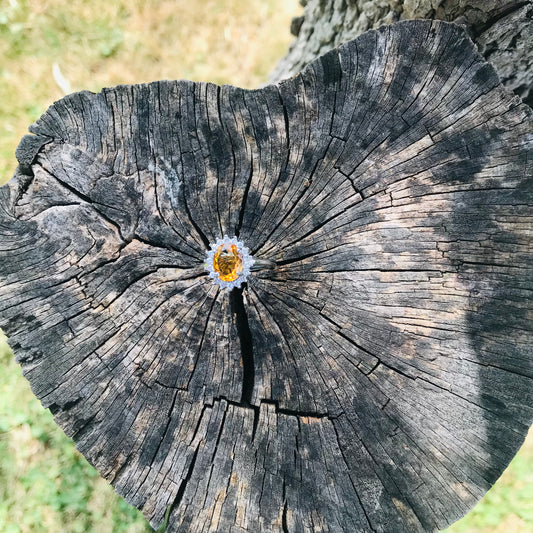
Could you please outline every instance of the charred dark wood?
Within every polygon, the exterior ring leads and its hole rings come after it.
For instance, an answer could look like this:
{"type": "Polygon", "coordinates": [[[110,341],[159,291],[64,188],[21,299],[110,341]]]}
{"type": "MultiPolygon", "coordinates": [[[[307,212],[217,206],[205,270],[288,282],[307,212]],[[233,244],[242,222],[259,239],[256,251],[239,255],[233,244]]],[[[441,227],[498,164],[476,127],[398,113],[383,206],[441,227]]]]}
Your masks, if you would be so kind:
{"type": "Polygon", "coordinates": [[[169,511],[169,532],[428,532],[443,528],[469,510],[493,484],[521,445],[533,418],[532,285],[533,124],[531,110],[506,91],[460,26],[417,20],[374,30],[314,61],[295,78],[256,91],[184,81],[154,83],[73,94],[56,103],[33,126],[19,147],[20,167],[11,183],[0,189],[0,322],[35,394],[99,472],[157,528],[169,511]],[[245,290],[221,291],[203,271],[207,248],[224,234],[239,236],[255,258],[275,267],[252,272],[245,290]]]}

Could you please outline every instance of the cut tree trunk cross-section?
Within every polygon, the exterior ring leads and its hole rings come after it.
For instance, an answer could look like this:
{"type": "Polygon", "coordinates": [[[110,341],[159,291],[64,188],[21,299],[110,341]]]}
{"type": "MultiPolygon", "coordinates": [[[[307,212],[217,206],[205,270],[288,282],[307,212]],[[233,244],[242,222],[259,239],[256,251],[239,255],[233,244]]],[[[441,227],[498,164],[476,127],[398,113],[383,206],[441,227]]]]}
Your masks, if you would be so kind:
{"type": "Polygon", "coordinates": [[[533,418],[532,289],[533,122],[531,109],[502,87],[493,69],[477,52],[463,28],[443,22],[411,20],[369,32],[313,61],[296,77],[255,91],[184,81],[165,81],[73,94],[55,103],[31,128],[18,149],[19,168],[13,180],[0,190],[0,322],[33,390],[84,455],[126,500],[140,509],[156,528],[168,514],[168,532],[243,532],[419,533],[441,530],[467,512],[494,483],[522,443],[533,418]],[[218,264],[213,256],[224,236],[241,241],[218,264]],[[245,284],[231,290],[215,282],[221,274],[231,281],[248,267],[245,284]]]}

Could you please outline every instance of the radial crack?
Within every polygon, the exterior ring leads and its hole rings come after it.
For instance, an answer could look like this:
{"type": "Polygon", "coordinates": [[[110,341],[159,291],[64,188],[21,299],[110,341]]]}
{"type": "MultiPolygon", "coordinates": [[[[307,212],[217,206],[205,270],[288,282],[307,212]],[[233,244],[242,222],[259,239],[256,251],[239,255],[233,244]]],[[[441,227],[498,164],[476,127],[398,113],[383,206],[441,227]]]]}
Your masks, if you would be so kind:
{"type": "Polygon", "coordinates": [[[179,487],[178,491],[174,500],[167,512],[170,517],[173,510],[179,506],[183,498],[187,485],[191,478],[193,474],[194,469],[200,446],[198,445],[193,455],[190,463],[185,477],[182,481],[179,487]]]}
{"type": "Polygon", "coordinates": [[[249,325],[248,318],[244,304],[243,288],[237,288],[231,291],[230,302],[232,315],[234,316],[240,341],[242,358],[243,372],[242,386],[241,403],[245,405],[251,405],[255,384],[255,367],[252,337],[249,325]]]}

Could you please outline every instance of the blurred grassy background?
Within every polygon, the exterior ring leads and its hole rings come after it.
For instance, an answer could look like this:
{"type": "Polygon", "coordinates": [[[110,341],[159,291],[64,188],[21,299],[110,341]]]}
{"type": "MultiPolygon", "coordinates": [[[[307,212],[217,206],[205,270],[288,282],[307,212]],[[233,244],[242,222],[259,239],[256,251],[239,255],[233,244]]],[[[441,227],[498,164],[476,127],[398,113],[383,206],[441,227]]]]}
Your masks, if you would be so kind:
{"type": "MultiPolygon", "coordinates": [[[[297,0],[205,0],[201,1],[167,0],[0,0],[0,184],[7,182],[15,168],[14,149],[29,124],[41,115],[49,105],[67,92],[85,89],[96,91],[106,86],[155,80],[182,78],[232,84],[252,88],[264,83],[276,62],[285,52],[291,39],[288,28],[292,17],[302,13],[297,0]]],[[[71,441],[56,427],[52,417],[33,396],[4,339],[0,337],[0,533],[138,533],[152,531],[139,513],[115,495],[113,490],[76,451],[71,441]]],[[[470,514],[447,531],[453,533],[530,533],[533,529],[533,432],[496,486],[470,514]]]]}

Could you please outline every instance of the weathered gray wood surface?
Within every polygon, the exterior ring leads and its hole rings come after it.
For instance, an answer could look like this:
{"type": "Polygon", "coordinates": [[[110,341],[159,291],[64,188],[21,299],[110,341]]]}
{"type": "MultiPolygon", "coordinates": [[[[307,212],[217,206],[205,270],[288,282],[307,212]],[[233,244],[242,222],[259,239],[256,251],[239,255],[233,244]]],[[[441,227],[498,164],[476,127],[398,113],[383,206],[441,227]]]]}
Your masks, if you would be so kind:
{"type": "Polygon", "coordinates": [[[316,57],[370,29],[399,20],[416,19],[433,19],[458,22],[466,26],[479,50],[494,67],[504,85],[521,97],[528,105],[533,106],[533,0],[299,0],[306,7],[303,16],[293,20],[291,31],[297,36],[287,56],[280,61],[270,78],[272,82],[287,78],[295,74],[316,57]]]}
{"type": "Polygon", "coordinates": [[[12,182],[0,189],[0,322],[33,390],[86,457],[116,489],[157,527],[170,508],[169,532],[428,532],[443,528],[466,513],[498,477],[522,443],[533,417],[532,288],[533,123],[531,110],[501,87],[492,68],[479,56],[461,28],[446,23],[422,21],[397,24],[368,33],[315,61],[296,78],[255,91],[180,80],[73,94],[54,104],[33,127],[18,149],[20,166],[12,182]],[[238,235],[257,259],[276,261],[277,268],[253,274],[245,290],[221,291],[204,275],[203,264],[208,245],[224,234],[238,235]]]}

